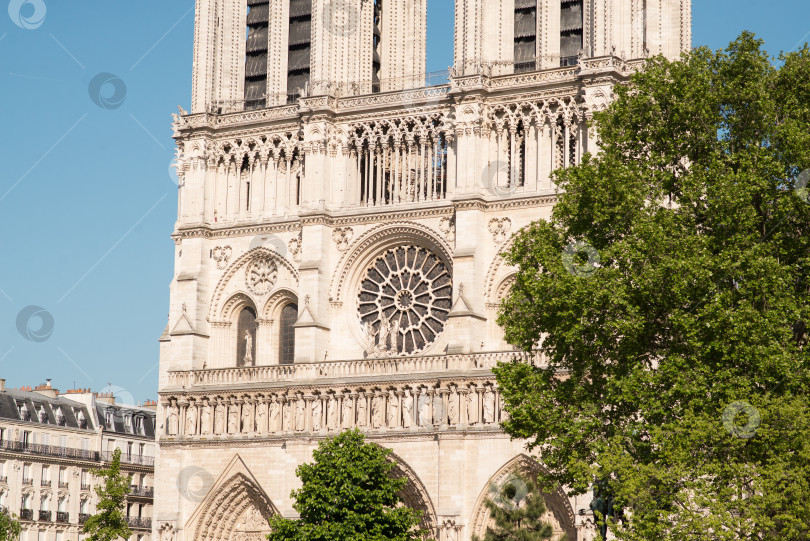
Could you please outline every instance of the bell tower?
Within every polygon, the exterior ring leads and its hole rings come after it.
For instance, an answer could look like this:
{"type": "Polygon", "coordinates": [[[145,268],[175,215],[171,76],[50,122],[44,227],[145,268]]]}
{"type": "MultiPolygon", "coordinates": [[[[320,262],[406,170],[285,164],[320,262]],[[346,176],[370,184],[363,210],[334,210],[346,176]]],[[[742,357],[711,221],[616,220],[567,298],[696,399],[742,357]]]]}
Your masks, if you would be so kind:
{"type": "Polygon", "coordinates": [[[325,95],[346,96],[417,87],[424,85],[426,29],[426,0],[197,0],[192,95],[192,113],[211,111],[226,112],[248,109],[258,109],[292,103],[302,96],[325,95]]]}

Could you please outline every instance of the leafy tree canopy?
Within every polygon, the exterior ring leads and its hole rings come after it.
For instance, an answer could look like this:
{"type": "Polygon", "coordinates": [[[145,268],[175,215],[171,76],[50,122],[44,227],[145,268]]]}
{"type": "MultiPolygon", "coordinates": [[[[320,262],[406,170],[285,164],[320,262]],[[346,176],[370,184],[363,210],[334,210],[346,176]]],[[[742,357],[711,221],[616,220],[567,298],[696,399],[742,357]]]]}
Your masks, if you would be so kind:
{"type": "Polygon", "coordinates": [[[802,540],[810,538],[810,423],[807,330],[810,313],[810,203],[806,188],[810,164],[810,52],[806,46],[773,62],[753,35],[745,32],[724,51],[697,48],[677,61],[655,58],[626,85],[617,86],[612,106],[594,117],[602,151],[596,156],[585,156],[581,165],[554,173],[561,192],[550,221],[535,223],[516,239],[506,258],[520,270],[498,317],[508,341],[527,351],[539,346],[548,361],[542,367],[520,362],[503,363],[495,370],[511,417],[503,426],[513,437],[528,438],[551,473],[543,482],[564,484],[576,493],[599,492],[597,516],[606,515],[611,531],[623,539],[802,540]]]}
{"type": "Polygon", "coordinates": [[[391,451],[365,441],[359,430],[350,430],[323,441],[313,453],[314,463],[299,466],[296,472],[303,486],[290,495],[295,501],[293,507],[300,514],[300,519],[287,519],[275,514],[270,521],[272,532],[268,537],[271,541],[412,541],[423,539],[427,532],[419,529],[421,512],[406,507],[398,494],[408,482],[406,477],[392,477],[394,463],[388,459],[391,451]]]}
{"type": "Polygon", "coordinates": [[[120,473],[120,463],[121,449],[116,449],[109,467],[91,470],[91,474],[101,479],[101,484],[94,487],[99,499],[96,508],[96,513],[88,518],[84,525],[83,532],[91,535],[87,539],[94,541],[112,541],[120,538],[127,539],[131,536],[131,531],[128,526],[124,512],[124,501],[131,484],[131,477],[120,473]]]}
{"type": "Polygon", "coordinates": [[[0,541],[14,541],[18,540],[21,532],[21,525],[17,517],[9,512],[5,507],[0,510],[0,541]]]}

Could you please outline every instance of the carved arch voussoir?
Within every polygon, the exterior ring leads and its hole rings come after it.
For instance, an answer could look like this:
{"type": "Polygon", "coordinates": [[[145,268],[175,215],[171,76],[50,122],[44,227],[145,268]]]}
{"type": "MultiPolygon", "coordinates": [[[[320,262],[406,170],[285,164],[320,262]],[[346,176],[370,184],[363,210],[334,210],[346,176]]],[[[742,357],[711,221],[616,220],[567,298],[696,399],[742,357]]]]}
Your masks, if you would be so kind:
{"type": "Polygon", "coordinates": [[[437,513],[426,488],[416,472],[400,457],[393,452],[389,455],[388,459],[395,464],[392,474],[397,477],[406,477],[408,482],[401,492],[400,495],[408,507],[422,511],[422,520],[420,524],[421,528],[428,531],[431,538],[435,539],[439,538],[437,513]]]}

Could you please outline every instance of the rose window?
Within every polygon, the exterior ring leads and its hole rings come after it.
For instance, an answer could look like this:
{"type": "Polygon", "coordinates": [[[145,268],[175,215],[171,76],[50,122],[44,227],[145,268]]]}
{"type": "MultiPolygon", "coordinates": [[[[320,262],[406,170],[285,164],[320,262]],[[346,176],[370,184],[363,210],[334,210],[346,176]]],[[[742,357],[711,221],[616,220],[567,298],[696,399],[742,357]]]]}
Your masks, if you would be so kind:
{"type": "Polygon", "coordinates": [[[278,269],[274,261],[269,258],[265,257],[256,259],[249,264],[246,271],[246,286],[252,292],[258,295],[263,295],[269,292],[272,288],[276,281],[278,273],[278,269]]]}
{"type": "Polygon", "coordinates": [[[374,261],[361,282],[358,297],[358,313],[373,350],[379,353],[398,354],[412,354],[420,352],[433,343],[444,328],[451,306],[452,285],[450,275],[446,266],[440,258],[425,248],[414,246],[402,246],[388,251],[374,261]]]}

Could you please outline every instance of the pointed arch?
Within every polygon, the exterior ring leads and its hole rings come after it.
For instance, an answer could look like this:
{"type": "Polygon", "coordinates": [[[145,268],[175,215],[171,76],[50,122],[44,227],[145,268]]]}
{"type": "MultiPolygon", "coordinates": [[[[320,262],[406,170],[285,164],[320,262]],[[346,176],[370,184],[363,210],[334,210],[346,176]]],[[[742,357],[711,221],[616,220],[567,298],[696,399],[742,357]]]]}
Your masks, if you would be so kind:
{"type": "Polygon", "coordinates": [[[228,541],[234,539],[243,539],[253,541],[264,539],[269,530],[268,522],[271,516],[278,513],[278,510],[256,480],[239,455],[237,454],[226,467],[186,525],[185,531],[193,533],[191,538],[195,541],[228,541]]]}
{"type": "MultiPolygon", "coordinates": [[[[473,513],[469,523],[471,527],[470,534],[483,538],[487,527],[491,522],[490,514],[484,504],[484,500],[490,496],[491,487],[501,486],[509,477],[518,473],[535,477],[544,470],[541,464],[526,454],[520,454],[502,466],[488,481],[481,491],[473,508],[473,513]]],[[[546,518],[553,528],[555,535],[554,539],[559,539],[564,533],[569,541],[577,541],[577,532],[575,526],[575,516],[569,500],[562,489],[558,487],[553,493],[544,493],[544,499],[547,510],[546,518]]]]}
{"type": "Polygon", "coordinates": [[[405,477],[409,480],[402,490],[400,496],[407,507],[420,511],[422,511],[422,519],[420,523],[420,527],[428,531],[431,538],[435,539],[439,539],[438,524],[436,510],[425,486],[415,471],[400,457],[393,452],[387,458],[396,465],[391,472],[395,477],[405,477]]]}

